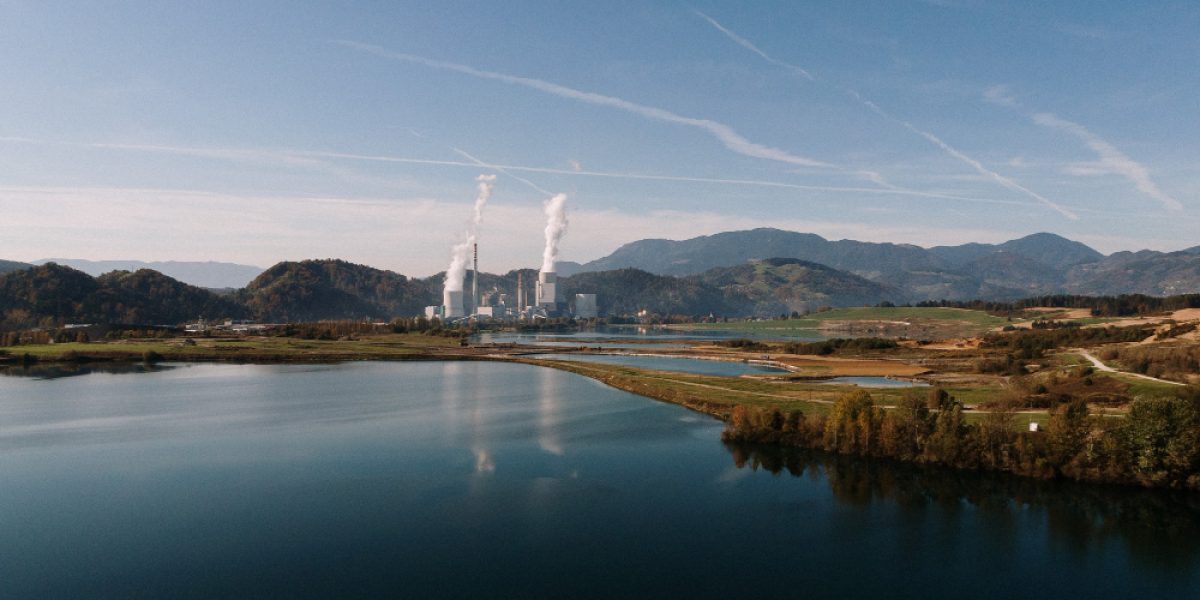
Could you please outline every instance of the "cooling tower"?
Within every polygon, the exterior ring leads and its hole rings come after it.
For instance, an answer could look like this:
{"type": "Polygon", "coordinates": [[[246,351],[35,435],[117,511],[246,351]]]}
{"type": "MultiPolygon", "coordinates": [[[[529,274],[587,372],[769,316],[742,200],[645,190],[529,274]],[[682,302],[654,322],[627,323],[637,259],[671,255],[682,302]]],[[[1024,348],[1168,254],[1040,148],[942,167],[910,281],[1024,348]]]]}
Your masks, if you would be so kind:
{"type": "Polygon", "coordinates": [[[538,278],[536,289],[536,302],[538,306],[548,306],[553,307],[557,301],[557,275],[553,272],[540,272],[538,278]]]}
{"type": "Polygon", "coordinates": [[[464,303],[464,293],[460,290],[446,290],[444,293],[444,301],[443,318],[447,319],[460,318],[465,316],[464,303]]]}

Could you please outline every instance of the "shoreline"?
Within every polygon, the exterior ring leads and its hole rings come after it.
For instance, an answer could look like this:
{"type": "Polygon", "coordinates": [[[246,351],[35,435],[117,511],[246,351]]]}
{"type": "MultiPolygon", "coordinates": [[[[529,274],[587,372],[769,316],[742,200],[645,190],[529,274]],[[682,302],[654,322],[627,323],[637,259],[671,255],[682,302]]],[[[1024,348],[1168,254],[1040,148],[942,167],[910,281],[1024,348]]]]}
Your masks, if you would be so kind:
{"type": "MultiPolygon", "coordinates": [[[[247,364],[330,363],[369,361],[483,361],[516,363],[560,370],[587,377],[607,386],[656,401],[674,404],[728,424],[723,440],[768,444],[784,448],[794,447],[922,465],[932,465],[962,471],[1005,473],[1022,478],[1051,479],[1170,490],[1176,485],[1128,479],[1133,475],[1107,476],[1096,473],[1069,473],[1043,466],[1032,470],[1009,464],[990,466],[960,459],[953,461],[937,458],[888,456],[875,447],[831,448],[819,438],[827,418],[834,418],[846,396],[864,392],[879,400],[869,410],[884,419],[897,408],[881,403],[888,398],[899,399],[905,396],[896,389],[819,384],[783,386],[778,379],[749,377],[722,377],[571,360],[536,358],[547,348],[521,345],[452,347],[429,342],[423,346],[371,343],[335,350],[340,341],[322,345],[295,340],[275,341],[274,351],[260,347],[230,349],[181,345],[169,346],[177,351],[164,354],[144,349],[144,344],[111,344],[112,348],[88,348],[88,353],[72,348],[53,353],[43,347],[37,356],[21,353],[19,346],[0,356],[0,368],[87,366],[106,363],[133,365],[178,362],[247,364]],[[743,429],[738,411],[763,419],[767,415],[794,414],[809,423],[810,433],[756,425],[743,429]],[[828,390],[816,390],[814,386],[826,386],[828,390]]],[[[1049,433],[1028,433],[1013,419],[1009,442],[1019,446],[1039,443],[1049,433]]],[[[732,358],[680,354],[654,353],[664,357],[736,361],[732,358]]],[[[969,443],[978,424],[964,421],[960,442],[969,443]]],[[[1009,414],[1027,420],[1049,418],[1048,412],[1009,414]]],[[[970,418],[989,419],[991,412],[970,411],[970,418]]],[[[549,353],[560,353],[571,349],[555,348],[549,353]]],[[[930,412],[938,419],[945,410],[930,412]]]]}

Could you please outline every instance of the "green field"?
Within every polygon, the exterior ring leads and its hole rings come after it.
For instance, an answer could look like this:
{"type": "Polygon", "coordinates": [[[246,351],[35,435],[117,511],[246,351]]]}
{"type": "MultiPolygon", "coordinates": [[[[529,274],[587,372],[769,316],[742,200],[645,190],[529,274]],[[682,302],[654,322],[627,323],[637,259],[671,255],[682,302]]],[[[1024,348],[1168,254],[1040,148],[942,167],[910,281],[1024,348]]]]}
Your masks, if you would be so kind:
{"type": "Polygon", "coordinates": [[[197,338],[192,345],[180,339],[160,340],[148,339],[79,343],[63,343],[19,346],[2,349],[10,356],[30,355],[40,360],[77,360],[83,358],[94,360],[139,360],[150,353],[157,355],[157,360],[245,360],[249,361],[369,359],[400,358],[419,355],[440,348],[452,349],[457,346],[457,339],[416,334],[394,334],[355,340],[310,340],[280,337],[214,338],[197,338]]]}
{"type": "Polygon", "coordinates": [[[745,331],[752,332],[818,329],[830,321],[869,321],[892,322],[897,325],[908,323],[915,325],[941,325],[966,331],[979,332],[1009,323],[1007,319],[976,310],[936,307],[859,307],[835,309],[812,314],[799,318],[683,325],[673,326],[684,329],[745,331]]]}

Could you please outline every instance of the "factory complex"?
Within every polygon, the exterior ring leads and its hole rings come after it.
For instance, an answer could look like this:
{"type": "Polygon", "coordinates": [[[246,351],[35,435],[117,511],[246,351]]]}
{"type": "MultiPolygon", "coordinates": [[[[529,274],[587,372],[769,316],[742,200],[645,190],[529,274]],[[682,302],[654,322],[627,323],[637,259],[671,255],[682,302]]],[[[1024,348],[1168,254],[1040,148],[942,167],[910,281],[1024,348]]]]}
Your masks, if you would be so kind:
{"type": "Polygon", "coordinates": [[[558,277],[555,269],[558,253],[558,244],[567,226],[565,207],[566,194],[558,194],[547,200],[544,207],[547,218],[542,266],[532,286],[525,282],[523,274],[518,273],[515,299],[497,289],[486,292],[481,296],[478,287],[478,229],[482,219],[482,211],[492,193],[495,176],[481,175],[476,178],[478,189],[473,218],[469,223],[465,241],[452,247],[452,260],[446,274],[442,305],[426,306],[425,317],[447,321],[490,319],[516,321],[532,321],[568,317],[580,319],[598,318],[598,303],[596,294],[576,294],[572,302],[565,302],[558,290],[558,277]],[[467,251],[471,252],[471,283],[469,296],[465,288],[467,251]]]}

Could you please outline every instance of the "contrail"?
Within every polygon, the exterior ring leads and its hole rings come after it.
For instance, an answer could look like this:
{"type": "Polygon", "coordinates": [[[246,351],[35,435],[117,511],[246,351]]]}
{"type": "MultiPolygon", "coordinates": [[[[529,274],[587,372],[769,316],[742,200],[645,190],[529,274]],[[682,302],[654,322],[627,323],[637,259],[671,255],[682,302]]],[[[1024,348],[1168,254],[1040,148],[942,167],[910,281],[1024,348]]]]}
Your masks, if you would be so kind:
{"type": "MultiPolygon", "coordinates": [[[[948,155],[962,162],[986,177],[1008,189],[1028,196],[1071,220],[1079,220],[1078,215],[1043,196],[994,171],[986,168],[977,160],[952,147],[933,134],[918,128],[908,122],[890,115],[876,104],[851,88],[842,88],[844,92],[861,103],[877,115],[902,126],[933,144],[948,155]]],[[[733,41],[752,51],[771,64],[800,72],[809,79],[815,81],[814,77],[802,68],[773,58],[745,39],[730,30],[708,15],[695,10],[697,14],[733,41]]]]}
{"type": "Polygon", "coordinates": [[[1071,220],[1078,220],[1079,218],[1077,214],[1036,193],[1008,178],[988,169],[976,160],[960,152],[932,134],[921,130],[904,121],[904,126],[925,138],[942,149],[947,153],[975,169],[979,173],[991,179],[1004,187],[1024,194],[1036,199],[1048,207],[1056,211],[1071,220]]]}
{"type": "Polygon", "coordinates": [[[715,28],[725,35],[731,40],[758,55],[768,62],[774,65],[791,70],[806,78],[811,81],[815,81],[815,78],[806,70],[798,66],[775,59],[746,39],[725,27],[720,23],[708,15],[698,10],[694,10],[693,12],[708,22],[715,28]]]}
{"type": "Polygon", "coordinates": [[[453,151],[465,157],[476,165],[497,171],[505,175],[526,185],[544,195],[552,195],[552,193],[538,186],[529,180],[509,173],[506,167],[485,162],[458,148],[452,147],[453,151]]]}
{"type": "Polygon", "coordinates": [[[1176,199],[1163,192],[1151,178],[1146,168],[1126,155],[1114,146],[1078,123],[1063,119],[1052,113],[1038,113],[1032,117],[1035,123],[1047,127],[1064,131],[1080,139],[1100,157],[1099,166],[1107,172],[1119,174],[1129,181],[1142,193],[1162,203],[1169,211],[1183,211],[1183,205],[1176,199]]]}
{"type": "Polygon", "coordinates": [[[332,40],[337,44],[385,58],[422,65],[432,68],[457,72],[479,78],[494,80],[525,87],[560,97],[595,105],[614,108],[654,120],[696,128],[709,133],[729,149],[739,154],[805,167],[840,169],[837,165],[792,154],[786,151],[753,142],[742,136],[729,126],[712,120],[687,117],[660,108],[639,104],[619,98],[580,90],[542,80],[477,69],[469,66],[408,54],[392,52],[378,46],[343,40],[332,40]]]}
{"type": "Polygon", "coordinates": [[[470,161],[443,160],[321,151],[293,150],[267,150],[224,148],[194,148],[170,146],[139,145],[40,140],[10,136],[0,136],[0,142],[42,145],[60,145],[76,147],[113,149],[158,153],[182,154],[242,162],[278,162],[284,164],[310,165],[313,158],[320,158],[453,167],[483,167],[502,173],[545,195],[553,195],[539,186],[511,172],[521,172],[617,179],[711,184],[788,189],[805,191],[903,196],[1016,206],[1027,206],[1033,203],[1010,200],[971,197],[901,188],[890,189],[836,186],[818,186],[763,180],[698,177],[595,171],[487,163],[459,149],[452,148],[470,161]]]}
{"type": "MultiPolygon", "coordinates": [[[[500,171],[512,171],[590,177],[655,181],[666,181],[764,187],[838,193],[863,193],[881,195],[892,195],[1018,206],[1030,206],[1036,203],[963,196],[893,187],[889,188],[878,188],[808,185],[762,180],[696,177],[565,169],[487,163],[480,161],[467,162],[328,152],[304,152],[305,155],[352,160],[447,166],[472,167],[482,166],[500,171]]],[[[515,178],[511,173],[505,173],[515,178]]]]}

